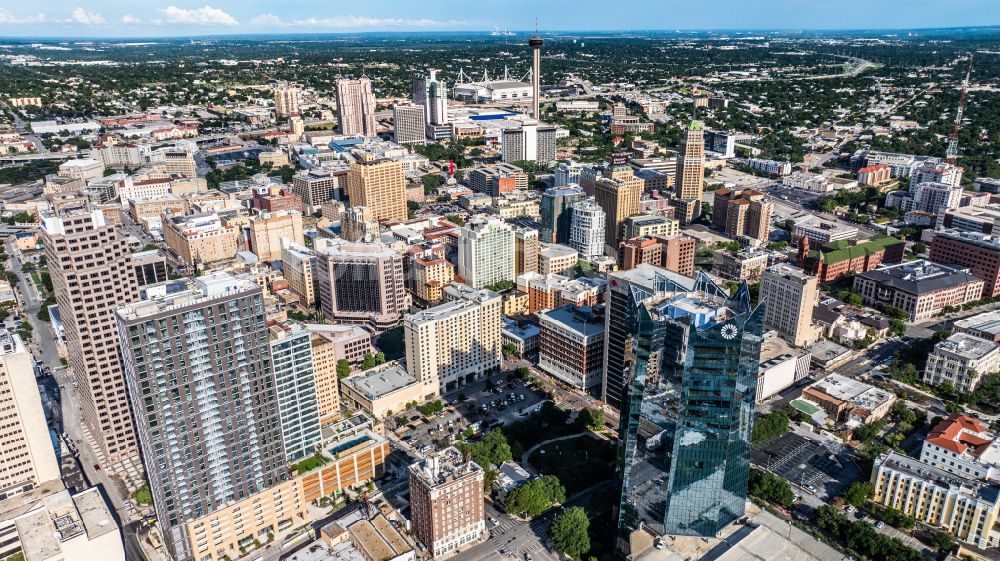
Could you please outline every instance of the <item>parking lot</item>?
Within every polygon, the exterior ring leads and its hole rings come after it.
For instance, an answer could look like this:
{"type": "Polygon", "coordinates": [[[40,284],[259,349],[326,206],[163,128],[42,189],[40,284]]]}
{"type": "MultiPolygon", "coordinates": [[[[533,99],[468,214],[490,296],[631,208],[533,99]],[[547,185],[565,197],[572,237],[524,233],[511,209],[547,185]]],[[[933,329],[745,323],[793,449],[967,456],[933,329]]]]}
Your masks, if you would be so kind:
{"type": "Polygon", "coordinates": [[[397,436],[418,452],[425,454],[449,444],[469,428],[479,432],[518,420],[536,410],[545,398],[544,394],[520,380],[507,381],[507,372],[493,374],[494,389],[487,391],[485,380],[477,382],[443,398],[444,410],[430,417],[425,416],[417,408],[409,409],[396,418],[405,418],[407,422],[400,426],[390,427],[397,436]]]}
{"type": "Polygon", "coordinates": [[[765,469],[786,480],[792,485],[795,492],[803,496],[810,494],[825,502],[833,497],[841,494],[851,482],[862,478],[861,472],[845,451],[836,452],[812,439],[790,432],[754,449],[751,454],[751,462],[759,468],[765,469]]]}

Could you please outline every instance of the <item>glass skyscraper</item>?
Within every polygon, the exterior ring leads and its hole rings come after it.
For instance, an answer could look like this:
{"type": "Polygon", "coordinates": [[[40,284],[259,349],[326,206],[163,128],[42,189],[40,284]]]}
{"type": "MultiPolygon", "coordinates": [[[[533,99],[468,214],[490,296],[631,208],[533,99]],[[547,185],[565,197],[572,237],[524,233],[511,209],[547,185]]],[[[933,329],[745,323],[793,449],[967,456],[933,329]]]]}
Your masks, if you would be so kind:
{"type": "Polygon", "coordinates": [[[692,290],[666,275],[656,275],[652,291],[638,284],[630,285],[631,312],[622,325],[614,326],[624,335],[625,371],[617,468],[621,493],[616,509],[617,549],[624,554],[637,554],[651,543],[651,535],[712,536],[745,513],[755,390],[762,333],[763,307],[751,308],[748,287],[744,284],[733,297],[700,272],[692,290]]]}

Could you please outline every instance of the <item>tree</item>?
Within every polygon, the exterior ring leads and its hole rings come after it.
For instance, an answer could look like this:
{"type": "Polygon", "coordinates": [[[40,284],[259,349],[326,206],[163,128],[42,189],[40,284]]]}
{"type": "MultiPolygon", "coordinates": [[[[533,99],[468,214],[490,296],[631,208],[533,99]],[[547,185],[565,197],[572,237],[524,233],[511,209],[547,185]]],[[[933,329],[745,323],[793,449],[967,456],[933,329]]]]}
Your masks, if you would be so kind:
{"type": "Polygon", "coordinates": [[[854,481],[845,492],[844,495],[845,500],[850,504],[856,507],[861,507],[873,493],[873,487],[868,481],[854,481]]]}
{"type": "Polygon", "coordinates": [[[504,357],[509,357],[516,352],[516,345],[513,343],[506,343],[501,347],[502,353],[504,357]]]}
{"type": "Polygon", "coordinates": [[[768,441],[788,431],[789,425],[789,416],[783,411],[776,411],[760,416],[754,423],[752,437],[752,442],[756,444],[768,441]]]}
{"type": "Polygon", "coordinates": [[[775,504],[786,507],[791,506],[794,499],[794,495],[787,481],[765,471],[751,468],[748,480],[748,491],[750,495],[775,504]]]}
{"type": "Polygon", "coordinates": [[[365,354],[362,363],[362,370],[368,370],[376,366],[375,358],[370,352],[365,354]]]}
{"type": "Polygon", "coordinates": [[[947,552],[952,550],[955,545],[951,538],[947,533],[939,531],[933,537],[934,546],[941,552],[947,552]]]}
{"type": "Polygon", "coordinates": [[[923,254],[926,250],[926,244],[922,242],[917,242],[912,245],[912,252],[916,255],[923,254]]]}
{"type": "Polygon", "coordinates": [[[39,320],[48,322],[51,318],[47,307],[43,306],[39,308],[36,316],[39,320]]]}
{"type": "Polygon", "coordinates": [[[436,414],[442,411],[444,407],[440,400],[435,400],[437,401],[427,403],[420,406],[419,409],[423,414],[427,416],[431,416],[436,414]]]}
{"type": "Polygon", "coordinates": [[[349,361],[345,359],[339,359],[336,364],[336,372],[339,379],[343,379],[350,375],[352,370],[351,365],[349,361]]]}
{"type": "Polygon", "coordinates": [[[375,365],[381,365],[385,363],[386,362],[386,358],[384,353],[380,351],[380,352],[376,353],[374,357],[375,365]]]}
{"type": "Polygon", "coordinates": [[[507,512],[516,516],[532,518],[541,514],[555,504],[564,502],[566,498],[564,488],[555,476],[549,475],[530,481],[508,492],[504,502],[507,512]]]}
{"type": "Polygon", "coordinates": [[[584,509],[580,507],[571,507],[556,517],[550,528],[550,535],[558,552],[576,559],[590,550],[589,527],[589,520],[584,509]]]}
{"type": "Polygon", "coordinates": [[[585,427],[596,430],[601,428],[604,423],[604,413],[602,410],[594,408],[587,407],[579,412],[577,420],[585,427]]]}

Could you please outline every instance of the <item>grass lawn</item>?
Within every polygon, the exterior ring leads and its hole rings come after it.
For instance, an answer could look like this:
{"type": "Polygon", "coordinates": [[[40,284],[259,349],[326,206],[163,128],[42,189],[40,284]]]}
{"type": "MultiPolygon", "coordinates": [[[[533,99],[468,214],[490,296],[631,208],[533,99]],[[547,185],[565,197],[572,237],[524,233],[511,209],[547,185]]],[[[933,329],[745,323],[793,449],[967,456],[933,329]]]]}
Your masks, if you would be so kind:
{"type": "Polygon", "coordinates": [[[321,454],[316,454],[302,460],[293,466],[293,469],[297,471],[300,474],[308,472],[321,466],[326,464],[329,460],[327,457],[321,454]]]}
{"type": "Polygon", "coordinates": [[[148,485],[144,485],[144,486],[136,490],[132,495],[132,497],[135,501],[137,503],[141,505],[152,505],[152,498],[150,489],[148,485]]]}
{"type": "Polygon", "coordinates": [[[614,471],[615,448],[611,443],[584,435],[575,438],[546,445],[532,453],[528,460],[531,465],[544,475],[555,475],[566,489],[566,495],[570,496],[584,489],[607,479],[614,471]]]}

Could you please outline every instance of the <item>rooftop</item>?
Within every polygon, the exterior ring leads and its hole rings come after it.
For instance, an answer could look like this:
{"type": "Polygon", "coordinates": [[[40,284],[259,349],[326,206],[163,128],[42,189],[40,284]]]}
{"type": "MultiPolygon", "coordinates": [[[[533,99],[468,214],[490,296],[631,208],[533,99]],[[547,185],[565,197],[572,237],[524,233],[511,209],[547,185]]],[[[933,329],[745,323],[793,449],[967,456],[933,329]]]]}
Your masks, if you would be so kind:
{"type": "Polygon", "coordinates": [[[994,445],[995,435],[987,432],[987,426],[977,419],[966,415],[954,413],[933,427],[927,438],[927,442],[946,449],[960,455],[967,454],[983,463],[995,464],[1000,463],[1000,453],[994,445]]]}
{"type": "Polygon", "coordinates": [[[931,482],[941,487],[958,490],[964,495],[983,499],[995,503],[1000,497],[1000,488],[995,484],[988,484],[976,479],[964,477],[960,475],[953,474],[915,459],[893,452],[878,457],[875,462],[875,466],[884,466],[890,469],[907,474],[919,479],[931,482]]]}
{"type": "Polygon", "coordinates": [[[822,392],[836,399],[850,403],[870,411],[895,398],[895,394],[876,387],[838,374],[830,374],[825,378],[812,384],[811,388],[822,392]]]}
{"type": "Polygon", "coordinates": [[[410,473],[414,474],[425,484],[432,488],[455,480],[472,473],[482,472],[482,468],[473,461],[465,461],[461,453],[457,448],[450,446],[436,454],[409,466],[410,473]]]}
{"type": "Polygon", "coordinates": [[[1000,310],[994,310],[966,318],[960,319],[954,321],[954,326],[957,330],[970,331],[991,335],[993,336],[1000,335],[1000,310]]]}
{"type": "Polygon", "coordinates": [[[952,354],[968,360],[977,360],[982,358],[988,354],[995,351],[999,347],[996,343],[970,335],[963,333],[954,333],[945,340],[937,343],[932,354],[936,354],[940,351],[952,354]]]}
{"type": "Polygon", "coordinates": [[[380,368],[376,368],[355,376],[343,379],[341,383],[350,387],[370,400],[378,399],[389,394],[418,383],[417,379],[412,376],[401,366],[397,363],[391,363],[380,368]]]}
{"type": "Polygon", "coordinates": [[[191,306],[238,294],[251,292],[260,290],[259,285],[248,279],[235,277],[225,272],[219,272],[195,278],[187,290],[169,294],[151,293],[149,299],[140,301],[118,308],[117,313],[124,320],[133,320],[153,316],[187,306],[191,306]]]}
{"type": "Polygon", "coordinates": [[[882,265],[876,269],[871,271],[860,273],[856,276],[908,293],[919,295],[963,285],[974,282],[982,282],[967,270],[950,267],[925,260],[918,260],[892,265],[882,265]]]}
{"type": "Polygon", "coordinates": [[[823,245],[822,252],[809,251],[810,257],[819,257],[822,253],[822,258],[825,262],[830,264],[874,254],[884,250],[892,246],[904,243],[900,240],[889,236],[878,236],[865,240],[843,240],[833,241],[823,245]]]}
{"type": "Polygon", "coordinates": [[[593,337],[603,334],[605,330],[605,316],[603,312],[603,308],[586,306],[577,307],[571,304],[567,304],[539,314],[539,319],[543,325],[547,322],[554,322],[569,330],[573,331],[584,337],[593,337]]]}

